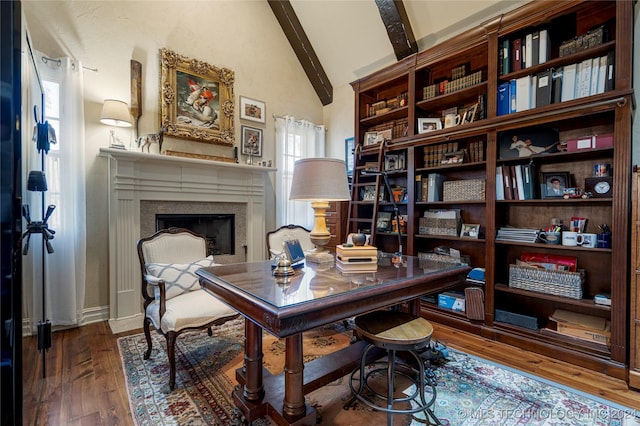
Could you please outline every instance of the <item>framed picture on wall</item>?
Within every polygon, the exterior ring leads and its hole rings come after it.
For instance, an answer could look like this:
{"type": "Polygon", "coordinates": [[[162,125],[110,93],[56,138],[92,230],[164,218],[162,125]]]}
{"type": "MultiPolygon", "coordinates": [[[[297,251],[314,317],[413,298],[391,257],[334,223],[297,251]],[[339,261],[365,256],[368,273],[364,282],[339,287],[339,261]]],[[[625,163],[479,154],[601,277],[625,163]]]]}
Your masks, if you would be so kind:
{"type": "Polygon", "coordinates": [[[354,159],[355,141],[354,137],[350,137],[345,139],[345,158],[347,173],[348,176],[352,176],[354,169],[354,159]]]}
{"type": "Polygon", "coordinates": [[[160,50],[161,56],[161,81],[160,88],[161,110],[161,127],[167,129],[164,135],[207,143],[211,143],[229,146],[234,146],[234,123],[233,115],[234,107],[233,88],[234,72],[225,68],[219,68],[204,62],[186,57],[164,48],[160,50]]]}
{"type": "Polygon", "coordinates": [[[240,118],[246,120],[258,122],[264,124],[266,121],[266,106],[264,102],[257,100],[251,99],[240,95],[240,118]]]}
{"type": "Polygon", "coordinates": [[[262,155],[262,143],[263,133],[262,129],[242,125],[241,128],[242,154],[261,157],[262,155]]]}

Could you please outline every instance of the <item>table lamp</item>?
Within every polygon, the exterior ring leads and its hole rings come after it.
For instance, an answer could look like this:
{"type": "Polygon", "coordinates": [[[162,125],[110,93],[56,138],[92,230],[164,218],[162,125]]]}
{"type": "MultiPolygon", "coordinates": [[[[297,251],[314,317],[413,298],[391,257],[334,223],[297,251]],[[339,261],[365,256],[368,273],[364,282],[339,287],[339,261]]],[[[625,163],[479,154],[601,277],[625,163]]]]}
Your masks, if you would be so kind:
{"type": "MultiPolygon", "coordinates": [[[[120,127],[131,127],[133,121],[127,104],[122,101],[111,99],[105,99],[100,119],[101,123],[111,126],[120,127]]],[[[110,132],[110,142],[111,146],[123,149],[125,148],[123,144],[116,139],[113,129],[110,132]]]]}
{"type": "Polygon", "coordinates": [[[336,159],[324,158],[309,158],[295,161],[289,200],[310,201],[314,212],[314,225],[310,235],[311,242],[316,245],[315,250],[305,256],[307,261],[315,263],[321,263],[333,260],[333,256],[324,248],[330,240],[330,233],[326,225],[326,211],[329,205],[329,201],[341,201],[350,199],[345,161],[336,159]]]}

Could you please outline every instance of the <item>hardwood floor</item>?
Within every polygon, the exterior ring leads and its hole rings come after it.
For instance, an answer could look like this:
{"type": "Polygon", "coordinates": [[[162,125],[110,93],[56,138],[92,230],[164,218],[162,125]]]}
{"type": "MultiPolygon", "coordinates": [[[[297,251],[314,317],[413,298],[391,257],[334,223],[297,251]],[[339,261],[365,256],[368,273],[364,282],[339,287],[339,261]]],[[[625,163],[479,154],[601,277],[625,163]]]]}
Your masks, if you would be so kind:
{"type": "MultiPolygon", "coordinates": [[[[46,353],[46,378],[42,378],[42,362],[35,337],[25,338],[23,344],[24,372],[23,425],[133,425],[131,417],[126,387],[117,344],[117,337],[142,332],[137,330],[117,335],[112,334],[106,321],[77,328],[53,333],[52,346],[46,353]]],[[[640,407],[640,392],[628,389],[625,382],[594,372],[473,335],[443,326],[434,324],[436,338],[450,347],[528,372],[539,376],[629,407],[640,407]]]]}

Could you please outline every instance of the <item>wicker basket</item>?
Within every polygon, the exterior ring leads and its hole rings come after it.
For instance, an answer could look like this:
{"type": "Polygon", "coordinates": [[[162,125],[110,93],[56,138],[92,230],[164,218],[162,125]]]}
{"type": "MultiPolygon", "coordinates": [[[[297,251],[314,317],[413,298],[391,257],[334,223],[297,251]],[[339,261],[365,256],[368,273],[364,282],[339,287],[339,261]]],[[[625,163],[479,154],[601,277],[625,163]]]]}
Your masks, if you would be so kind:
{"type": "Polygon", "coordinates": [[[445,181],[443,185],[443,201],[454,201],[477,200],[485,200],[485,180],[481,179],[471,179],[467,180],[445,181]]]}
{"type": "Polygon", "coordinates": [[[419,235],[432,235],[455,236],[460,236],[461,219],[448,219],[420,217],[419,220],[419,235]]]}
{"type": "Polygon", "coordinates": [[[582,288],[584,280],[584,274],[580,272],[556,271],[537,268],[519,266],[511,264],[509,271],[509,287],[575,299],[582,299],[583,293],[582,288]]]}

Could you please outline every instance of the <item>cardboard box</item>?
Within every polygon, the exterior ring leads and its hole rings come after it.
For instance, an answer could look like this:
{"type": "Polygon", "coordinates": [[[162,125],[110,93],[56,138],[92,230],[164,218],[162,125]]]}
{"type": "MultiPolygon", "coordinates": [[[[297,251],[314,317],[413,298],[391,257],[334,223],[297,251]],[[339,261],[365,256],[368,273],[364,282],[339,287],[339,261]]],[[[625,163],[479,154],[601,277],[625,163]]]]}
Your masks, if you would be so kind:
{"type": "Polygon", "coordinates": [[[463,292],[458,292],[450,291],[448,292],[440,293],[438,296],[438,306],[441,307],[451,309],[456,311],[465,312],[465,297],[463,292]]]}
{"type": "Polygon", "coordinates": [[[596,148],[600,149],[609,148],[613,147],[613,134],[603,134],[601,135],[593,135],[572,139],[567,140],[567,151],[572,152],[581,150],[596,149],[596,148]]]}

